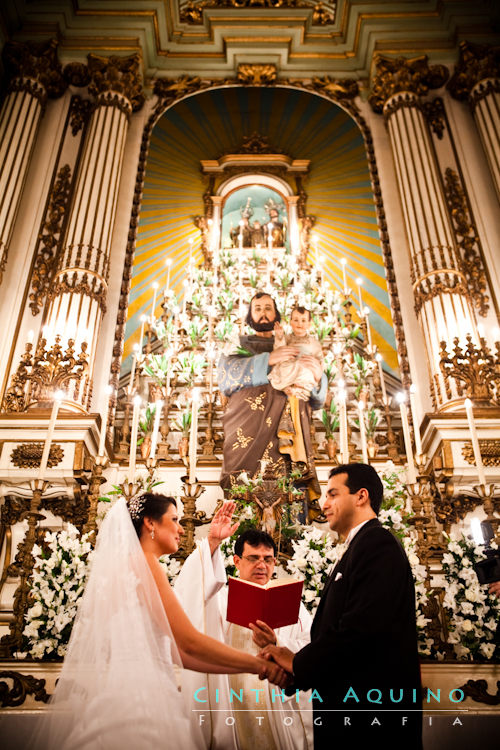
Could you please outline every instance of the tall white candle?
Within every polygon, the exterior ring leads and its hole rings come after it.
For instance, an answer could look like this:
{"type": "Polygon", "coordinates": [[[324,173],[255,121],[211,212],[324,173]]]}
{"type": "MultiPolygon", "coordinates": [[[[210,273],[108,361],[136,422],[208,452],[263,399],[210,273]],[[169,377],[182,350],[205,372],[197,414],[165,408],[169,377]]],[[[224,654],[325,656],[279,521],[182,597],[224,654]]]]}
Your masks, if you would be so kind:
{"type": "Polygon", "coordinates": [[[155,316],[156,299],[157,291],[157,290],[159,286],[158,282],[155,281],[152,285],[153,289],[153,298],[151,314],[151,321],[153,321],[155,316]]]}
{"type": "Polygon", "coordinates": [[[55,428],[58,412],[63,396],[62,391],[57,391],[54,395],[54,400],[44,445],[39,470],[38,477],[39,481],[44,479],[47,467],[51,444],[55,428]]]}
{"type": "Polygon", "coordinates": [[[135,344],[133,347],[132,361],[129,386],[132,389],[134,385],[135,374],[137,359],[138,358],[140,349],[138,344],[135,344]]]}
{"type": "Polygon", "coordinates": [[[363,313],[365,317],[366,321],[367,333],[367,340],[370,351],[371,352],[373,351],[372,346],[372,341],[370,324],[369,319],[370,309],[367,307],[365,307],[363,313]]]}
{"type": "Polygon", "coordinates": [[[376,356],[376,359],[378,363],[379,375],[380,380],[383,399],[384,403],[387,404],[387,393],[386,389],[383,369],[382,364],[383,359],[379,352],[376,356]]]}
{"type": "Polygon", "coordinates": [[[197,443],[199,400],[199,393],[197,388],[193,389],[192,404],[192,410],[191,427],[189,449],[189,481],[192,485],[195,481],[196,462],[197,452],[197,443]]]}
{"type": "Polygon", "coordinates": [[[366,465],[368,462],[368,455],[366,435],[366,429],[364,417],[364,402],[359,400],[358,405],[359,422],[360,430],[360,435],[363,461],[366,465]]]}
{"type": "Polygon", "coordinates": [[[113,392],[113,389],[111,385],[107,385],[105,389],[106,398],[105,399],[104,409],[101,416],[101,428],[99,444],[98,451],[99,456],[105,456],[105,442],[106,436],[108,415],[111,396],[113,392]]]}
{"type": "Polygon", "coordinates": [[[476,466],[478,471],[479,483],[486,486],[486,481],[483,462],[482,461],[479,442],[477,434],[476,427],[474,422],[472,401],[467,398],[464,403],[466,411],[473,449],[476,466]]]}
{"type": "Polygon", "coordinates": [[[139,413],[141,401],[140,396],[136,395],[133,400],[133,412],[131,433],[130,442],[129,465],[128,480],[131,484],[135,481],[136,461],[137,440],[139,417],[139,413]]]}
{"type": "Polygon", "coordinates": [[[415,447],[417,455],[422,454],[422,446],[420,434],[419,424],[417,420],[416,397],[416,387],[413,383],[410,387],[410,405],[411,411],[414,430],[415,442],[415,447]]]}
{"type": "Polygon", "coordinates": [[[158,439],[158,433],[160,420],[163,407],[163,401],[158,399],[155,403],[155,414],[152,433],[151,445],[150,454],[150,458],[154,458],[156,451],[158,439]]]}
{"type": "Polygon", "coordinates": [[[272,233],[273,225],[270,221],[267,226],[268,228],[268,247],[270,251],[272,248],[272,233]]]}
{"type": "Polygon", "coordinates": [[[341,261],[343,277],[343,282],[344,294],[347,294],[348,291],[346,273],[346,266],[347,262],[346,258],[342,258],[341,261]]]}
{"type": "Polygon", "coordinates": [[[345,389],[340,388],[338,392],[339,406],[339,418],[340,440],[340,450],[342,463],[345,464],[349,462],[348,431],[347,422],[346,393],[345,389]]]}
{"type": "Polygon", "coordinates": [[[405,399],[406,397],[404,393],[398,394],[398,399],[400,403],[400,409],[406,454],[408,466],[407,473],[407,484],[414,484],[416,481],[416,473],[413,454],[412,444],[408,419],[408,414],[405,399]]]}
{"type": "Polygon", "coordinates": [[[141,323],[140,333],[139,344],[139,353],[142,353],[143,344],[144,332],[145,323],[147,319],[147,315],[143,315],[140,317],[141,323]]]}

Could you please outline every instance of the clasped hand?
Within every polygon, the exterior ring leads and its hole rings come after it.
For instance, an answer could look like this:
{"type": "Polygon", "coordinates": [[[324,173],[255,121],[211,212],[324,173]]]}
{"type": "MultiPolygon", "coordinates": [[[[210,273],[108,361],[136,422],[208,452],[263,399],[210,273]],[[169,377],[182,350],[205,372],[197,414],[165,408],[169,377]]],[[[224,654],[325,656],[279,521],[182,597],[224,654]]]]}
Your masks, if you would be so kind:
{"type": "MultiPolygon", "coordinates": [[[[277,683],[281,687],[285,687],[293,683],[293,659],[295,655],[292,651],[285,647],[281,647],[276,645],[267,645],[258,655],[259,658],[267,659],[269,664],[274,664],[280,668],[283,671],[285,683],[277,683]]],[[[268,678],[271,682],[275,681],[269,677],[268,678]]]]}

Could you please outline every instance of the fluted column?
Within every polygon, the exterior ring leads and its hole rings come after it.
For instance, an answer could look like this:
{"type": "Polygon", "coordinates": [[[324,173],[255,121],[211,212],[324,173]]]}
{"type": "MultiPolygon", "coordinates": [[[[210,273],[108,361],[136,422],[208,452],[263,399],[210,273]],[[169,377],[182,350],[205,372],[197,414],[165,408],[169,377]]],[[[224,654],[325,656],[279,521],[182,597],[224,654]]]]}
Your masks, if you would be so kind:
{"type": "Polygon", "coordinates": [[[500,47],[473,44],[464,40],[460,45],[460,58],[448,86],[452,95],[459,100],[468,100],[475,120],[486,155],[498,196],[500,201],[500,47]]]}
{"type": "Polygon", "coordinates": [[[89,55],[89,69],[91,76],[89,90],[95,101],[75,182],[75,190],[57,271],[49,297],[49,304],[45,319],[45,337],[50,347],[56,336],[60,336],[63,345],[67,339],[74,339],[76,350],[84,341],[88,343],[88,366],[85,382],[75,383],[74,392],[67,395],[76,403],[86,407],[90,396],[88,384],[92,377],[93,363],[100,324],[106,305],[109,259],[126,137],[131,114],[142,106],[144,100],[139,79],[139,59],[137,55],[126,58],[105,58],[89,55]]]}
{"type": "Polygon", "coordinates": [[[446,81],[447,71],[443,66],[428,66],[426,56],[413,60],[380,58],[376,59],[376,75],[370,102],[375,111],[384,113],[394,157],[398,184],[409,243],[411,260],[411,271],[416,310],[425,337],[435,408],[450,408],[459,395],[454,384],[446,383],[439,365],[441,357],[440,342],[444,341],[451,347],[455,338],[465,345],[467,334],[471,334],[475,342],[479,342],[474,315],[465,277],[461,269],[440,175],[430,136],[420,103],[420,96],[425,95],[429,89],[441,86],[446,81]]]}
{"type": "Polygon", "coordinates": [[[42,44],[9,42],[5,45],[2,55],[6,72],[10,79],[6,98],[0,112],[0,284],[7,260],[9,246],[23,188],[39,125],[48,96],[55,97],[59,96],[65,91],[66,86],[57,57],[57,42],[52,41],[42,44]]]}

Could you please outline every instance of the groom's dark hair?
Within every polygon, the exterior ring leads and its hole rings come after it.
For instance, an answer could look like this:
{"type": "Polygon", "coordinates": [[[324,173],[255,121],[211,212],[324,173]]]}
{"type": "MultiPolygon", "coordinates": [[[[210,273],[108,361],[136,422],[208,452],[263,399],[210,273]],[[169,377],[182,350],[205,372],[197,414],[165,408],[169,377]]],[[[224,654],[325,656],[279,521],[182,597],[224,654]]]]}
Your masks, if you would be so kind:
{"type": "Polygon", "coordinates": [[[341,474],[348,474],[345,483],[351,494],[363,489],[368,491],[371,507],[377,516],[383,499],[384,488],[380,478],[374,468],[370,465],[362,463],[351,463],[339,465],[330,470],[329,478],[341,474]]]}
{"type": "Polygon", "coordinates": [[[240,557],[242,556],[245,542],[252,547],[256,547],[262,545],[272,549],[276,556],[277,551],[277,547],[272,537],[266,532],[256,529],[248,529],[241,533],[237,538],[234,545],[234,554],[240,557]]]}

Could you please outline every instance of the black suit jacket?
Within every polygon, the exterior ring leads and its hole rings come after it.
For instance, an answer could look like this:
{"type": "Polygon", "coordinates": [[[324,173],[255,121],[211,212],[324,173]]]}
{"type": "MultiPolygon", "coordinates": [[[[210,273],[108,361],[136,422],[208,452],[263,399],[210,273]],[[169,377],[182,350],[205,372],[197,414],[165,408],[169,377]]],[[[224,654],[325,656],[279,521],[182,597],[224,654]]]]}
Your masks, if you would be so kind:
{"type": "MultiPolygon", "coordinates": [[[[359,530],[326,583],[311,629],[311,642],[295,655],[293,664],[295,687],[305,690],[313,687],[321,697],[314,702],[315,716],[322,716],[322,728],[315,727],[315,748],[330,746],[331,733],[324,729],[326,722],[337,735],[342,729],[342,714],[357,711],[353,718],[360,733],[355,739],[384,739],[387,747],[396,746],[402,742],[408,747],[419,747],[421,726],[420,675],[417,646],[414,585],[408,559],[398,540],[379,523],[378,519],[371,519],[359,530]],[[380,713],[382,727],[390,724],[392,728],[379,734],[369,722],[368,708],[374,714],[380,713]],[[382,704],[370,702],[367,695],[370,690],[380,691],[382,704]],[[399,708],[407,710],[408,717],[404,726],[399,708]],[[393,745],[393,734],[400,726],[404,736],[397,731],[393,745]],[[411,734],[405,731],[411,725],[411,734]]],[[[344,736],[354,739],[347,724],[344,736]]],[[[378,699],[378,692],[369,694],[372,699],[378,699]]]]}

